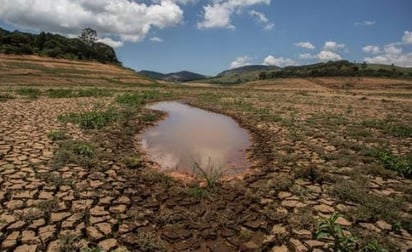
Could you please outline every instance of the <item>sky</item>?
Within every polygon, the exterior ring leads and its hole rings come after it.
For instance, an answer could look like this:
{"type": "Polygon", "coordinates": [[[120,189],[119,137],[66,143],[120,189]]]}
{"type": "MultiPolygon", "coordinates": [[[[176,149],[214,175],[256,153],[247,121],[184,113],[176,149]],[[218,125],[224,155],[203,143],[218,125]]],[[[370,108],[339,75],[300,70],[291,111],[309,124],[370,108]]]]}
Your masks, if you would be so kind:
{"type": "Polygon", "coordinates": [[[343,59],[351,61],[390,64],[408,67],[412,67],[412,0],[228,0],[62,0],[0,0],[0,27],[11,30],[18,30],[37,33],[42,31],[62,34],[71,37],[79,35],[83,28],[90,27],[98,32],[100,41],[108,44],[114,47],[119,58],[125,66],[138,70],[151,70],[165,73],[186,70],[209,75],[214,75],[226,69],[254,64],[275,65],[280,66],[299,65],[343,59]]]}

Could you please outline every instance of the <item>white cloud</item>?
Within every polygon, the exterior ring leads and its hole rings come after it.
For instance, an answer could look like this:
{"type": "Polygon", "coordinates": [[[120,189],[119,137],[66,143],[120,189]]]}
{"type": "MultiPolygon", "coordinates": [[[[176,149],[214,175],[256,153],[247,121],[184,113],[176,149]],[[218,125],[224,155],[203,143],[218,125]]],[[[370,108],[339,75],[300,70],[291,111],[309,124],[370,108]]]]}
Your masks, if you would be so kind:
{"type": "Polygon", "coordinates": [[[294,44],[295,46],[308,49],[315,49],[315,47],[312,43],[308,42],[298,42],[294,44]]]}
{"type": "Polygon", "coordinates": [[[251,61],[254,60],[250,57],[246,56],[241,56],[243,57],[237,57],[230,65],[230,69],[236,68],[244,66],[251,65],[251,61]]]}
{"type": "Polygon", "coordinates": [[[268,18],[262,13],[254,10],[250,10],[252,11],[249,11],[249,15],[250,15],[257,18],[259,22],[264,23],[265,23],[269,22],[268,18]]]}
{"type": "Polygon", "coordinates": [[[363,52],[372,54],[376,54],[380,53],[380,48],[377,46],[372,45],[369,45],[365,46],[362,48],[363,52]]]}
{"type": "Polygon", "coordinates": [[[273,29],[275,26],[275,24],[273,23],[269,23],[265,25],[264,30],[268,31],[273,30],[273,29]]]}
{"type": "Polygon", "coordinates": [[[322,50],[317,56],[317,58],[321,61],[333,61],[340,60],[343,58],[340,55],[334,52],[330,51],[322,50]]]}
{"type": "Polygon", "coordinates": [[[234,13],[241,13],[242,9],[255,5],[260,4],[270,4],[270,0],[213,0],[214,3],[203,6],[203,20],[197,24],[198,29],[217,28],[226,28],[233,29],[236,27],[231,24],[231,18],[234,13]]]}
{"type": "Polygon", "coordinates": [[[402,53],[402,48],[397,47],[393,45],[388,45],[384,47],[384,51],[386,54],[393,55],[398,55],[402,53]]]}
{"type": "Polygon", "coordinates": [[[355,25],[358,26],[372,26],[376,24],[376,21],[364,20],[365,21],[356,22],[355,25]]]}
{"type": "Polygon", "coordinates": [[[71,1],[73,0],[17,0],[13,1],[5,0],[0,0],[0,18],[9,23],[18,27],[28,28],[64,34],[79,34],[81,30],[86,27],[96,29],[99,34],[104,34],[105,37],[117,37],[122,41],[130,41],[135,42],[143,40],[149,31],[154,27],[160,28],[160,29],[179,24],[183,18],[183,11],[176,3],[188,2],[188,0],[161,0],[155,1],[150,4],[141,3],[127,0],[101,0],[97,1],[81,0],[71,1]]]}
{"type": "Polygon", "coordinates": [[[264,13],[259,12],[254,10],[250,10],[252,11],[249,11],[249,15],[256,18],[259,23],[264,24],[264,30],[266,30],[268,31],[273,29],[274,27],[274,23],[271,23],[264,13]]]}
{"type": "Polygon", "coordinates": [[[114,48],[117,48],[123,46],[123,41],[117,41],[112,39],[108,37],[103,37],[105,38],[99,38],[98,41],[99,42],[103,43],[110,46],[114,48]]]}
{"type": "Polygon", "coordinates": [[[161,42],[165,41],[161,38],[156,36],[152,37],[148,40],[155,42],[161,42]]]}
{"type": "Polygon", "coordinates": [[[369,63],[384,64],[394,64],[399,66],[408,67],[412,67],[412,52],[409,53],[401,55],[394,55],[386,54],[373,57],[366,57],[364,60],[369,63]]]}
{"type": "Polygon", "coordinates": [[[301,54],[300,53],[299,58],[306,60],[316,59],[318,57],[315,55],[313,55],[309,53],[303,53],[305,54],[301,54]]]}
{"type": "Polygon", "coordinates": [[[323,48],[324,51],[328,51],[333,52],[338,50],[341,49],[345,48],[345,45],[343,44],[338,44],[337,42],[333,41],[326,41],[323,48]]]}
{"type": "Polygon", "coordinates": [[[412,43],[412,32],[405,31],[400,41],[388,44],[382,47],[384,48],[378,52],[376,56],[372,57],[367,57],[363,59],[368,63],[385,64],[394,64],[399,66],[408,67],[412,67],[412,51],[407,52],[403,54],[403,50],[402,46],[406,46],[412,43]]]}
{"type": "Polygon", "coordinates": [[[277,57],[279,58],[277,58],[271,55],[268,55],[264,60],[262,64],[265,65],[272,65],[281,67],[293,65],[294,65],[298,64],[293,60],[289,58],[277,57]]]}
{"type": "Polygon", "coordinates": [[[412,32],[408,31],[404,31],[404,34],[402,38],[402,42],[405,44],[412,44],[412,32]]]}

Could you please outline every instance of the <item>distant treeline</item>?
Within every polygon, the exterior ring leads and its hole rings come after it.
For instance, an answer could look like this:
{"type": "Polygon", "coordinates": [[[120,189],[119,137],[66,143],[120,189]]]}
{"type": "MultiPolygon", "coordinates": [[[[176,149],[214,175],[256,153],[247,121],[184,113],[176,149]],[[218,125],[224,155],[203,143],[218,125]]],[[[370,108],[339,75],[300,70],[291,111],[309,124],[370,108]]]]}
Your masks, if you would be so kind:
{"type": "Polygon", "coordinates": [[[113,48],[103,43],[97,42],[97,34],[95,30],[88,28],[84,29],[81,36],[78,38],[69,38],[56,34],[42,32],[39,34],[24,33],[19,31],[10,32],[0,28],[0,53],[8,54],[31,55],[50,56],[48,57],[81,60],[95,60],[104,63],[120,64],[113,48]]]}
{"type": "Polygon", "coordinates": [[[260,79],[286,78],[291,77],[317,77],[340,76],[384,77],[393,77],[397,78],[401,77],[412,78],[412,71],[406,71],[403,68],[392,65],[370,65],[365,62],[363,63],[352,63],[346,60],[342,60],[338,61],[302,66],[291,66],[271,72],[266,72],[264,71],[260,72],[257,78],[260,79]]]}

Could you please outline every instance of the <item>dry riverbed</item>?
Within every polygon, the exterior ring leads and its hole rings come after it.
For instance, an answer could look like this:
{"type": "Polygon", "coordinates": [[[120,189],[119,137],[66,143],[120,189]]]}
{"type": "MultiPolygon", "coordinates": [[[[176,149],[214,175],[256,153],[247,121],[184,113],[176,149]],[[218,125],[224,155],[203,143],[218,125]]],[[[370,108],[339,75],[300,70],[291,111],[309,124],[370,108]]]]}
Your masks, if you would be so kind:
{"type": "Polygon", "coordinates": [[[412,101],[407,97],[400,100],[393,96],[375,97],[372,92],[365,96],[342,92],[234,89],[190,88],[129,88],[126,95],[122,89],[106,92],[91,90],[84,96],[33,89],[29,90],[13,89],[0,91],[0,251],[93,251],[96,247],[103,251],[252,251],[333,251],[334,246],[352,247],[352,252],[367,248],[384,248],[389,251],[406,251],[412,248],[412,183],[411,179],[412,145],[412,101]],[[156,171],[152,162],[142,160],[133,141],[135,136],[160,118],[160,113],[143,109],[146,102],[182,99],[196,106],[231,116],[249,131],[253,140],[249,157],[254,173],[242,179],[222,183],[216,178],[205,184],[201,181],[184,184],[156,171]],[[318,224],[326,219],[336,232],[327,232],[318,224]]]}

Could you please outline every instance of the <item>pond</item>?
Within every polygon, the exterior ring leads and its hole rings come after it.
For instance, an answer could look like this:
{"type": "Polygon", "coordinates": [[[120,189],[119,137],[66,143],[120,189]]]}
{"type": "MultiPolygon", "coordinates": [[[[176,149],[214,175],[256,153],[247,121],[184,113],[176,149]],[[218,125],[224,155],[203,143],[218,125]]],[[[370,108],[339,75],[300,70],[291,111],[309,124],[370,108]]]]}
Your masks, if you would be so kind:
{"type": "Polygon", "coordinates": [[[144,131],[142,135],[142,148],[148,155],[150,159],[160,165],[161,170],[168,172],[175,172],[195,175],[199,170],[194,168],[196,164],[207,173],[221,171],[226,175],[232,176],[240,173],[246,170],[249,166],[246,156],[246,151],[250,144],[248,130],[241,128],[237,122],[230,117],[220,114],[193,107],[176,101],[170,102],[161,102],[148,106],[149,109],[167,112],[167,117],[163,120],[159,121],[155,126],[144,131]]]}

